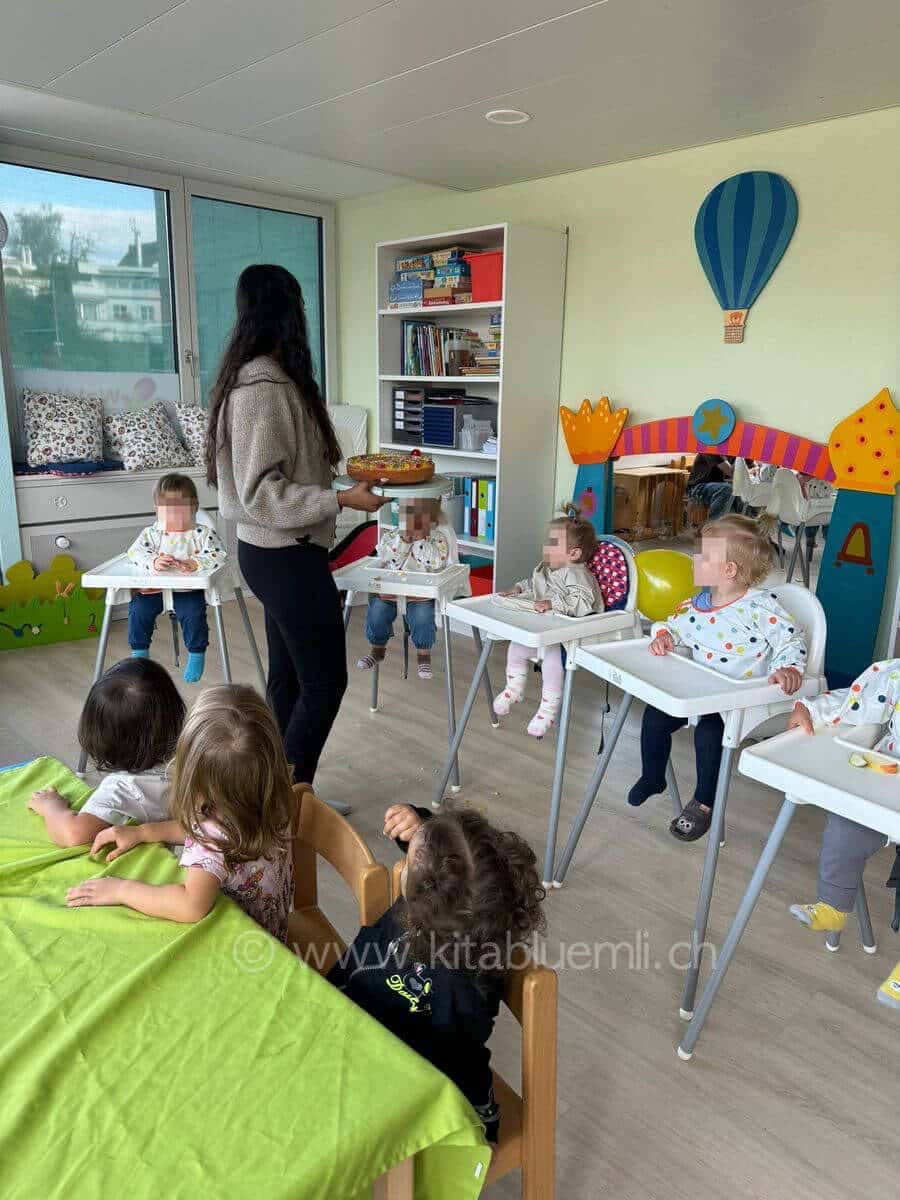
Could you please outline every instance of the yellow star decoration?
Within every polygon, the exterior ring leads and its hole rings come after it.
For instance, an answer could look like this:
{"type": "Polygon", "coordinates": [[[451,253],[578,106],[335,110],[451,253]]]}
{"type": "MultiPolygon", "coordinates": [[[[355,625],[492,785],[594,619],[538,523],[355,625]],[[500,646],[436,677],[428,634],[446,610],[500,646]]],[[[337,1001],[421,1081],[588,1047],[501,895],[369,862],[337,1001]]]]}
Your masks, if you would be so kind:
{"type": "Polygon", "coordinates": [[[720,430],[728,424],[728,418],[718,403],[704,411],[702,421],[695,430],[696,436],[703,441],[700,435],[705,433],[710,435],[710,441],[706,444],[717,445],[720,439],[720,430]]]}
{"type": "Polygon", "coordinates": [[[604,396],[598,400],[596,407],[592,410],[589,400],[584,399],[577,413],[566,406],[560,406],[560,417],[563,431],[572,461],[577,465],[599,464],[607,461],[618,441],[630,411],[626,407],[612,412],[608,397],[604,396]]]}

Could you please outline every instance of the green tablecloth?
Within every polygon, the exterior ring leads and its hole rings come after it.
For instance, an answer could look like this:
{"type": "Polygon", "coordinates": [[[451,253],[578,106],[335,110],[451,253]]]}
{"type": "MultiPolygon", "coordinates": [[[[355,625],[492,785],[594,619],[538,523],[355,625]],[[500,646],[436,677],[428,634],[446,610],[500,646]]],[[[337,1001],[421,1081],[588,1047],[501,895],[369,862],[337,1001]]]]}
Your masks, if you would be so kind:
{"type": "Polygon", "coordinates": [[[163,846],[141,846],[108,866],[79,849],[58,850],[47,839],[42,820],[24,807],[33,789],[52,785],[77,803],[91,791],[60,763],[47,757],[0,775],[0,1192],[4,1200],[97,1200],[104,1197],[146,1200],[348,1200],[371,1195],[371,1182],[389,1167],[416,1152],[416,1200],[466,1200],[479,1194],[490,1157],[472,1108],[450,1082],[298,960],[225,898],[197,925],[180,925],[143,916],[125,908],[66,908],[65,889],[93,875],[110,873],[154,883],[178,881],[182,871],[163,846]]]}

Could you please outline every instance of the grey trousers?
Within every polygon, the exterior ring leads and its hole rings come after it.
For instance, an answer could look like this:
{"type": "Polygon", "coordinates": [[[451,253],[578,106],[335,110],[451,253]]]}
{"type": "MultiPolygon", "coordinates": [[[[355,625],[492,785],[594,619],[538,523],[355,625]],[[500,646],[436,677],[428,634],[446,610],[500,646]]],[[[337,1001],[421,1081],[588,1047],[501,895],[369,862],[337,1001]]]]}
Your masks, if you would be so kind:
{"type": "Polygon", "coordinates": [[[886,836],[833,813],[829,813],[823,836],[819,866],[819,898],[839,911],[850,913],[853,909],[867,860],[887,843],[886,836]]]}

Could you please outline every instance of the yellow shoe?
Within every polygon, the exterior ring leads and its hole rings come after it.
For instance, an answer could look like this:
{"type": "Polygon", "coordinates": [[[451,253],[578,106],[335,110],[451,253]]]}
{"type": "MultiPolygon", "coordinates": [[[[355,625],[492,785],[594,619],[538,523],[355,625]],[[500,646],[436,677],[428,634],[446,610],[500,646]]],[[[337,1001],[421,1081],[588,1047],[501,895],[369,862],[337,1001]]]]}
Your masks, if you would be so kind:
{"type": "Polygon", "coordinates": [[[840,911],[825,902],[820,901],[814,904],[792,905],[789,911],[792,916],[813,931],[826,932],[839,932],[843,930],[849,914],[840,911]]]}
{"type": "Polygon", "coordinates": [[[900,1009],[900,962],[898,962],[894,969],[888,977],[881,985],[876,995],[878,1001],[896,1009],[900,1009]]]}

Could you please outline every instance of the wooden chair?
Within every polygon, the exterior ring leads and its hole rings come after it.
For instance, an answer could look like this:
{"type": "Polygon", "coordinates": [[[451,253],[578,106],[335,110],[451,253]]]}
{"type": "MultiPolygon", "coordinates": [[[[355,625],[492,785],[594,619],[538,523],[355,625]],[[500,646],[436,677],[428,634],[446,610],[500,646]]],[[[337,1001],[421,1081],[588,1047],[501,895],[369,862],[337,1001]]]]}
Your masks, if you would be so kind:
{"type": "MultiPolygon", "coordinates": [[[[499,1141],[494,1149],[485,1187],[518,1168],[522,1173],[522,1200],[555,1200],[557,1033],[557,973],[550,968],[536,964],[523,949],[507,974],[504,1001],[522,1028],[522,1082],[520,1095],[494,1070],[494,1094],[501,1110],[499,1141]]],[[[394,900],[400,895],[400,876],[404,865],[402,859],[393,866],[392,891],[394,900]]]]}
{"type": "Polygon", "coordinates": [[[297,800],[292,846],[295,879],[294,909],[288,920],[288,945],[310,965],[324,976],[346,948],[346,944],[318,905],[317,872],[316,857],[320,856],[340,874],[356,898],[360,925],[372,924],[385,912],[389,902],[389,876],[386,868],[377,862],[363,839],[344,818],[318,798],[308,784],[297,784],[294,789],[297,800]]]}

